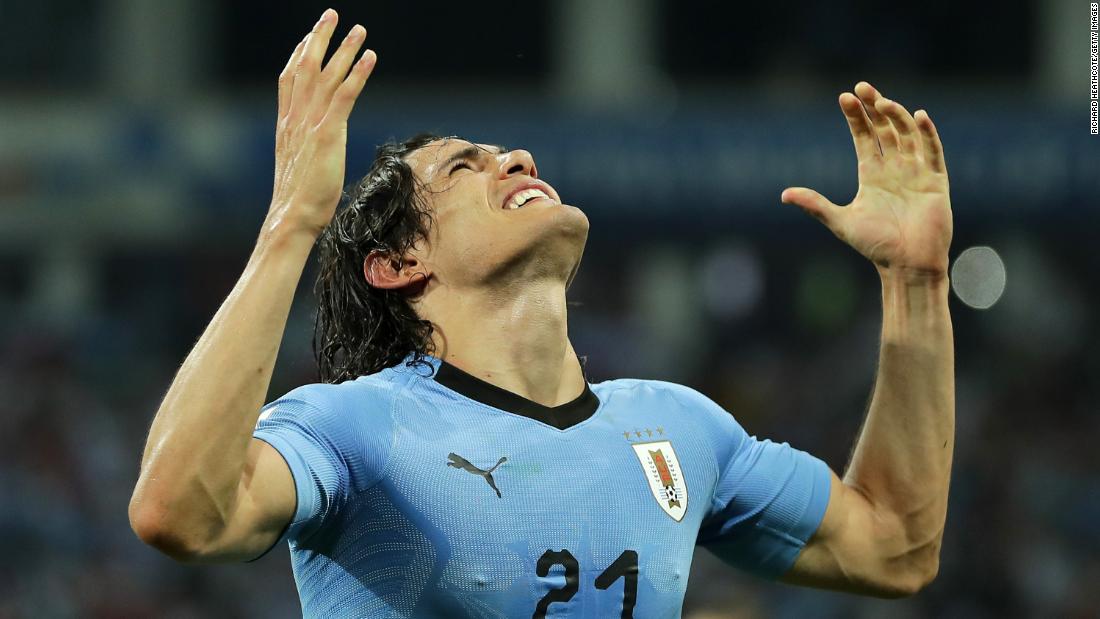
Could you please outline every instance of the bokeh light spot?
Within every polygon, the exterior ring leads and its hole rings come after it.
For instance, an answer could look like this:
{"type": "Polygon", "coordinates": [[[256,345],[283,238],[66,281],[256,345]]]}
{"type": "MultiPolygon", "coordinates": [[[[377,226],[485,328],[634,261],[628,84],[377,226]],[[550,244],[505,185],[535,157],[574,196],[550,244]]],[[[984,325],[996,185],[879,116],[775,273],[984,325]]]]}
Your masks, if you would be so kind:
{"type": "Polygon", "coordinates": [[[1006,271],[1002,259],[995,250],[987,246],[976,246],[964,250],[955,261],[951,269],[952,288],[959,299],[965,304],[976,309],[987,309],[993,306],[1003,294],[1006,284],[1006,271]]]}

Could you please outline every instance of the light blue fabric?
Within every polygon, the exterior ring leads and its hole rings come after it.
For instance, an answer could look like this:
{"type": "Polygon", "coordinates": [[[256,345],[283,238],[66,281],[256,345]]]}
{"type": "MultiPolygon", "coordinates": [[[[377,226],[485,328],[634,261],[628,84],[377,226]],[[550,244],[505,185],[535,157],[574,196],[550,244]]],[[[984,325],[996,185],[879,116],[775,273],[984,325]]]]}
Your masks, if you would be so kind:
{"type": "Polygon", "coordinates": [[[436,382],[431,375],[439,360],[430,359],[433,368],[400,366],[338,385],[304,385],[265,407],[254,435],[279,450],[291,468],[298,494],[297,510],[285,533],[305,617],[529,617],[542,604],[547,616],[620,617],[632,583],[636,590],[633,617],[678,617],[696,543],[704,544],[730,563],[770,578],[784,574],[821,521],[829,498],[830,471],[822,461],[788,446],[749,437],[731,415],[690,388],[658,381],[618,380],[590,385],[601,403],[593,417],[564,430],[477,402],[436,382]],[[687,494],[680,521],[662,508],[650,485],[661,460],[687,494]],[[452,453],[482,472],[462,468],[452,453]]]}

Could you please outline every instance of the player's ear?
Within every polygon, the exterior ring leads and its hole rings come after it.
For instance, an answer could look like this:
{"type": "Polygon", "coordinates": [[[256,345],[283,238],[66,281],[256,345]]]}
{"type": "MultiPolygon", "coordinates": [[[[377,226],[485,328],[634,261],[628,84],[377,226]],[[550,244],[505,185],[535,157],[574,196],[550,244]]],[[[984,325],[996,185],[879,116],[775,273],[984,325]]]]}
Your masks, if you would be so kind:
{"type": "Polygon", "coordinates": [[[411,295],[419,294],[423,289],[431,275],[426,265],[410,254],[402,256],[396,256],[390,253],[378,250],[373,250],[365,258],[363,267],[365,280],[373,287],[382,289],[395,290],[411,295]]]}

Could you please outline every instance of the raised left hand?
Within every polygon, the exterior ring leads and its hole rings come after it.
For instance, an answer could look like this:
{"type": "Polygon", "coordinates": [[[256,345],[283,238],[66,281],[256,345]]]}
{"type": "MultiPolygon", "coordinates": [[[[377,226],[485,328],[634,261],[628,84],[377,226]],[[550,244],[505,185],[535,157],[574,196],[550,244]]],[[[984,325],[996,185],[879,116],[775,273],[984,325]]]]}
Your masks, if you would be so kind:
{"type": "Polygon", "coordinates": [[[839,102],[849,124],[857,155],[859,188],[853,201],[844,207],[836,205],[814,190],[802,187],[789,187],[782,192],[781,201],[798,206],[824,223],[833,233],[875,264],[880,269],[922,275],[943,276],[948,270],[948,251],[952,236],[952,219],[948,180],[941,141],[928,113],[919,109],[914,117],[900,103],[887,99],[868,83],[860,82],[854,90],[840,95],[839,102]]]}

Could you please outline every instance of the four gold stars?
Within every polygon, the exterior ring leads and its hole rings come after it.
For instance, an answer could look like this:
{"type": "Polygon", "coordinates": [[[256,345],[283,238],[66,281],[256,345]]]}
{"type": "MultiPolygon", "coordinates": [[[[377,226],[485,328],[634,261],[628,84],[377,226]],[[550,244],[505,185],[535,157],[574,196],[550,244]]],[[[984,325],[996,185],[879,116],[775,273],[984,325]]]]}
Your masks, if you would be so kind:
{"type": "Polygon", "coordinates": [[[665,434],[664,428],[659,426],[654,429],[647,428],[641,429],[635,428],[631,431],[625,431],[621,434],[628,440],[633,440],[632,437],[637,438],[642,438],[643,434],[647,437],[653,437],[655,433],[658,436],[664,436],[665,434]]]}

